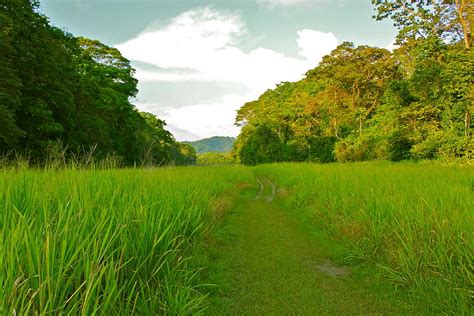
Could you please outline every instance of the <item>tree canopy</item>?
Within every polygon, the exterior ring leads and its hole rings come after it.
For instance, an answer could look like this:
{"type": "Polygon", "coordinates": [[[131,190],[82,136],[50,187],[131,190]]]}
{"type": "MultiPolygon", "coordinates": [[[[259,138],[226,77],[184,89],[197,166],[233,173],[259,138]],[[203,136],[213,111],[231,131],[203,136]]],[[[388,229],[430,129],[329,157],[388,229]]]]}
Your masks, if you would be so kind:
{"type": "Polygon", "coordinates": [[[399,48],[392,52],[385,49],[365,46],[356,47],[350,42],[343,42],[314,69],[308,71],[304,79],[293,83],[282,83],[275,88],[266,92],[257,100],[246,104],[238,111],[236,123],[243,127],[235,145],[235,154],[244,164],[252,164],[283,161],[312,161],[319,162],[372,160],[379,159],[401,160],[408,159],[472,159],[474,149],[472,115],[474,108],[474,53],[472,48],[473,6],[471,0],[434,1],[374,0],[377,20],[391,18],[400,31],[398,37],[399,48]]]}
{"type": "Polygon", "coordinates": [[[112,155],[120,157],[124,165],[190,163],[196,160],[196,154],[175,141],[173,137],[165,128],[165,122],[148,113],[140,113],[131,102],[137,93],[137,81],[134,77],[135,71],[128,60],[116,49],[94,40],[75,36],[50,25],[48,19],[37,11],[38,2],[29,0],[3,0],[0,7],[0,154],[5,155],[14,151],[28,156],[31,162],[44,163],[52,149],[63,146],[65,155],[75,155],[93,150],[98,157],[112,155]]]}

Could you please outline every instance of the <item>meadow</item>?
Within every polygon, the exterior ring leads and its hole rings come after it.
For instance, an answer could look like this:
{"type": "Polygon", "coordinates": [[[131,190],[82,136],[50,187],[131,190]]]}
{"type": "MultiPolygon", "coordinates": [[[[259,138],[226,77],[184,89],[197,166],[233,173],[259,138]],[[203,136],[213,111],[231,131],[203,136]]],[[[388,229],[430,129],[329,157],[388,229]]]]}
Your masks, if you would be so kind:
{"type": "Polygon", "coordinates": [[[208,249],[203,245],[225,225],[223,219],[243,197],[235,198],[241,189],[247,187],[248,199],[258,191],[257,177],[267,177],[278,185],[276,202],[295,218],[301,219],[344,248],[333,261],[349,266],[370,265],[373,273],[392,286],[396,286],[427,306],[426,313],[465,314],[472,310],[474,276],[473,269],[474,239],[474,169],[470,167],[445,166],[432,163],[381,163],[321,164],[272,164],[253,167],[233,166],[188,167],[137,169],[102,169],[52,168],[43,170],[15,168],[0,168],[0,314],[187,314],[206,313],[209,286],[203,286],[199,267],[193,259],[193,254],[208,249]]]}
{"type": "Polygon", "coordinates": [[[457,167],[428,163],[373,163],[362,163],[318,165],[302,164],[278,164],[258,166],[255,173],[271,177],[279,187],[287,188],[285,201],[287,209],[295,215],[306,219],[321,229],[327,231],[329,236],[339,240],[345,249],[336,260],[346,265],[356,265],[360,263],[370,263],[377,267],[376,271],[392,284],[407,290],[414,299],[426,303],[427,313],[467,314],[473,311],[474,285],[474,169],[470,167],[457,167]]]}
{"type": "Polygon", "coordinates": [[[18,315],[35,314],[108,314],[112,315],[190,314],[199,312],[203,307],[204,295],[194,281],[198,271],[187,264],[190,252],[212,229],[215,222],[210,209],[221,208],[218,197],[232,194],[236,182],[252,182],[251,170],[238,166],[216,168],[188,168],[85,170],[24,170],[8,169],[0,170],[0,301],[0,314],[18,315]]]}

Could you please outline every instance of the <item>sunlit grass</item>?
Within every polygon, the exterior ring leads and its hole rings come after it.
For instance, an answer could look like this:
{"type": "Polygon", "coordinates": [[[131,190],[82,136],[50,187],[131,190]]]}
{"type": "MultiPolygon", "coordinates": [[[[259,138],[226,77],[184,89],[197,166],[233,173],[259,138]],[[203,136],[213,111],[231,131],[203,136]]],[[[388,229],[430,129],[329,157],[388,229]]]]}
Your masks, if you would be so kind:
{"type": "Polygon", "coordinates": [[[178,168],[111,170],[41,170],[0,169],[0,314],[95,314],[188,314],[200,312],[204,306],[205,293],[200,293],[194,277],[198,271],[191,269],[187,263],[190,249],[213,227],[211,210],[216,198],[232,191],[237,182],[253,181],[250,170],[243,167],[229,166],[210,168],[178,168]]]}
{"type": "Polygon", "coordinates": [[[452,167],[428,164],[357,163],[324,165],[292,164],[268,165],[257,167],[256,172],[270,176],[281,186],[289,188],[287,196],[288,207],[327,229],[333,237],[344,241],[349,249],[341,259],[346,264],[356,264],[361,261],[372,262],[378,266],[381,273],[395,285],[405,287],[420,299],[427,302],[433,312],[468,313],[472,308],[474,293],[474,169],[470,167],[452,167]]]}
{"type": "Polygon", "coordinates": [[[147,169],[83,170],[73,168],[36,170],[16,167],[0,169],[0,314],[161,314],[190,314],[202,312],[206,305],[206,287],[199,286],[199,267],[190,258],[201,242],[213,233],[216,221],[224,218],[232,200],[232,195],[245,183],[255,183],[254,174],[268,176],[277,183],[284,203],[295,215],[309,219],[318,227],[328,232],[329,237],[340,241],[347,249],[339,260],[344,264],[368,263],[378,267],[378,273],[391,283],[406,289],[435,312],[466,314],[472,309],[474,275],[474,169],[470,167],[452,167],[430,164],[355,163],[326,165],[294,164],[265,165],[253,168],[237,166],[147,169]]]}

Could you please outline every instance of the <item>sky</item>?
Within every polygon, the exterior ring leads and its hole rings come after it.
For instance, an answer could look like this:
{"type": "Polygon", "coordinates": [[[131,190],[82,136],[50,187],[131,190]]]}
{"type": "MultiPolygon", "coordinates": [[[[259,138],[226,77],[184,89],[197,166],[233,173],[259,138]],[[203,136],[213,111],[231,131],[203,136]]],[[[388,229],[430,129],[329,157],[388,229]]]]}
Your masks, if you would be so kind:
{"type": "Polygon", "coordinates": [[[375,21],[372,17],[374,11],[370,0],[42,0],[40,11],[50,18],[52,24],[73,34],[99,40],[108,45],[118,48],[125,57],[129,59],[136,70],[139,92],[136,99],[132,100],[139,110],[150,112],[165,120],[168,128],[179,141],[200,139],[213,136],[236,136],[240,129],[234,125],[236,111],[247,102],[255,100],[264,92],[282,82],[300,80],[308,70],[316,67],[323,57],[344,41],[350,41],[358,45],[367,45],[389,48],[397,32],[389,22],[375,21]]]}

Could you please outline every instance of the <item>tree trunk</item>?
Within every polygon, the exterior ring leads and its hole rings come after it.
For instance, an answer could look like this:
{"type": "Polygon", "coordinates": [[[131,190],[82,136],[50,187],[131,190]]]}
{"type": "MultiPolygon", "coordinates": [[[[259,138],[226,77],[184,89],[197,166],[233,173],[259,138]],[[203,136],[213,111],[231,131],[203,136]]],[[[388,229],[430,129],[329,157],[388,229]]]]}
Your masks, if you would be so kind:
{"type": "Polygon", "coordinates": [[[473,38],[472,29],[472,24],[474,23],[473,19],[473,10],[472,5],[473,6],[472,0],[456,0],[457,13],[459,21],[461,25],[463,32],[464,37],[464,41],[466,49],[470,49],[472,45],[473,38]]]}

